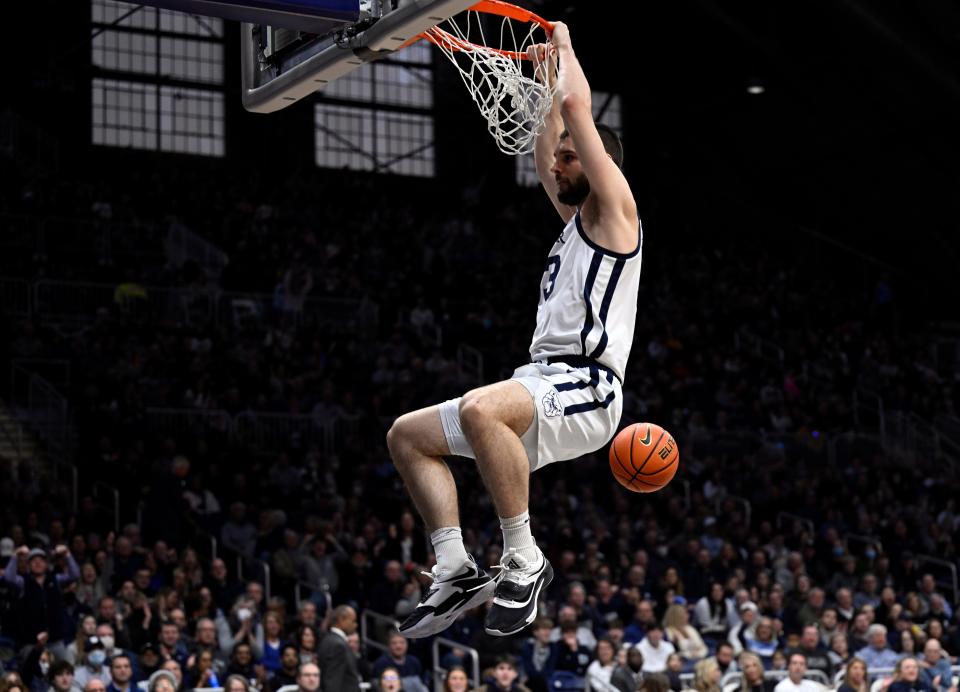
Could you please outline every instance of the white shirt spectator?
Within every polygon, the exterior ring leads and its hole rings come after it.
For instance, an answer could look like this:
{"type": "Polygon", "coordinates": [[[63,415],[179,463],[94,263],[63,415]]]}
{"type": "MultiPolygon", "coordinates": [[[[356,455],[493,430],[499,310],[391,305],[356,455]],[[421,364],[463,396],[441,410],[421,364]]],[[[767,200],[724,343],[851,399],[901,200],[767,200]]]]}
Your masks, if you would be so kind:
{"type": "Polygon", "coordinates": [[[618,692],[618,688],[611,684],[611,677],[616,665],[612,663],[606,666],[602,665],[599,660],[593,660],[586,670],[587,685],[586,689],[591,692],[618,692]]]}
{"type": "Polygon", "coordinates": [[[788,677],[780,681],[774,689],[774,692],[824,692],[825,688],[820,684],[808,679],[802,679],[799,684],[795,683],[788,677]]]}
{"type": "Polygon", "coordinates": [[[647,636],[636,645],[643,657],[643,661],[642,671],[646,673],[660,673],[666,670],[668,656],[675,652],[675,647],[669,642],[665,640],[661,640],[658,646],[654,647],[647,636]]]}

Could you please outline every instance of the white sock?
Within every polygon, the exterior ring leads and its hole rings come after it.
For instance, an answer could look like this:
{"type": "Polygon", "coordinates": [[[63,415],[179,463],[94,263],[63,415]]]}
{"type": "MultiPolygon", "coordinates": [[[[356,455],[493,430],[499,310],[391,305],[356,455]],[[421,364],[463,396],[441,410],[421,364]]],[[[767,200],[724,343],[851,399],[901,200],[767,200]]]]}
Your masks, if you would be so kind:
{"type": "Polygon", "coordinates": [[[540,553],[531,532],[529,512],[527,511],[522,514],[511,518],[500,518],[504,544],[504,552],[514,549],[532,564],[539,564],[540,553]]]}
{"type": "Polygon", "coordinates": [[[464,545],[460,527],[444,527],[430,533],[430,539],[434,549],[440,570],[445,573],[450,573],[459,569],[466,562],[468,557],[464,545]]]}

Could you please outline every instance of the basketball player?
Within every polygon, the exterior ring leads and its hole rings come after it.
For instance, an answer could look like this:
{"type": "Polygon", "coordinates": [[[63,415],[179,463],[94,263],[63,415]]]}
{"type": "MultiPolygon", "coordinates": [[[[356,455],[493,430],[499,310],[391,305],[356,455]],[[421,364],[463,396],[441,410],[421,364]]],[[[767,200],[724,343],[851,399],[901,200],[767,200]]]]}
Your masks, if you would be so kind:
{"type": "Polygon", "coordinates": [[[551,580],[554,572],[532,536],[528,511],[529,474],[552,462],[575,458],[602,447],[615,434],[622,410],[622,380],[633,338],[641,259],[641,233],[635,201],[621,171],[622,147],[614,131],[593,123],[590,88],[573,50],[566,25],[557,22],[549,44],[532,47],[530,54],[541,74],[551,74],[552,61],[559,59],[555,99],[544,130],[535,143],[536,166],[541,182],[565,224],[548,257],[541,285],[536,327],[530,349],[531,363],[516,369],[511,379],[469,391],[463,397],[401,416],[386,435],[390,453],[429,531],[437,559],[431,588],[399,629],[409,638],[424,637],[445,630],[459,614],[494,597],[484,625],[487,633],[504,637],[519,632],[535,619],[539,595],[551,580]],[[449,454],[474,458],[500,518],[504,544],[499,576],[492,580],[465,551],[459,524],[456,483],[443,458],[449,454]]]}

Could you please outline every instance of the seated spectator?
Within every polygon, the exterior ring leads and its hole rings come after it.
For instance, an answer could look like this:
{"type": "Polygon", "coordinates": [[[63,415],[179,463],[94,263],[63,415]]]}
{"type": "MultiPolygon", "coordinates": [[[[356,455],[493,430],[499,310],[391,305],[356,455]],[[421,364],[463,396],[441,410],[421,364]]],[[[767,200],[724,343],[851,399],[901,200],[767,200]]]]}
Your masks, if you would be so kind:
{"type": "Polygon", "coordinates": [[[711,643],[715,646],[720,641],[726,639],[728,633],[730,613],[734,610],[733,600],[725,596],[723,584],[715,582],[710,585],[708,594],[699,599],[694,607],[693,618],[693,624],[702,636],[705,642],[711,643]]]}
{"type": "Polygon", "coordinates": [[[358,633],[354,632],[346,636],[348,646],[355,658],[358,672],[361,682],[370,682],[373,678],[372,665],[365,653],[358,633]]]}
{"type": "Polygon", "coordinates": [[[842,632],[837,632],[832,636],[828,653],[835,670],[844,665],[849,661],[852,655],[849,651],[848,646],[848,640],[846,635],[842,632]]]}
{"type": "Polygon", "coordinates": [[[908,628],[904,628],[899,634],[896,650],[901,658],[908,656],[916,657],[919,653],[917,650],[917,643],[914,635],[912,629],[908,628]]]}
{"type": "Polygon", "coordinates": [[[596,638],[591,629],[579,623],[576,610],[571,605],[562,605],[557,615],[557,625],[552,629],[550,641],[555,642],[559,641],[562,637],[562,628],[566,625],[570,624],[574,625],[577,639],[580,645],[591,651],[596,647],[596,638]]]}
{"type": "Polygon", "coordinates": [[[668,607],[663,619],[665,639],[672,643],[685,662],[685,668],[691,668],[695,662],[705,658],[708,654],[708,649],[697,630],[689,624],[689,616],[685,607],[675,603],[668,607]]]}
{"type": "Polygon", "coordinates": [[[772,692],[776,681],[764,679],[764,668],[759,656],[751,652],[743,651],[738,658],[741,674],[739,682],[736,686],[731,685],[731,692],[772,692]]]}
{"type": "Polygon", "coordinates": [[[899,657],[887,644],[887,628],[880,624],[872,624],[867,631],[868,645],[856,652],[856,656],[864,660],[869,668],[890,668],[896,665],[899,657]]]}
{"type": "Polygon", "coordinates": [[[381,692],[403,692],[404,689],[399,671],[391,665],[382,670],[377,678],[377,689],[381,692]]]}
{"type": "Polygon", "coordinates": [[[297,684],[297,677],[298,669],[300,665],[299,652],[296,646],[292,644],[287,644],[282,647],[280,654],[280,659],[281,665],[279,670],[275,671],[273,676],[270,681],[269,686],[270,692],[276,692],[280,687],[297,684]]]}
{"type": "Polygon", "coordinates": [[[893,676],[893,680],[887,688],[887,692],[932,692],[932,687],[924,678],[921,674],[920,665],[916,658],[909,656],[902,659],[896,663],[893,676]]]}
{"type": "Polygon", "coordinates": [[[755,638],[756,634],[756,629],[759,622],[759,607],[752,601],[746,601],[740,605],[739,612],[740,622],[730,630],[727,640],[733,648],[735,655],[738,655],[747,648],[746,640],[755,638]]]}
{"type": "Polygon", "coordinates": [[[317,663],[318,657],[319,637],[315,628],[308,625],[301,626],[296,634],[295,641],[299,655],[300,663],[317,663]]]}
{"type": "Polygon", "coordinates": [[[444,685],[443,692],[468,692],[470,685],[468,676],[466,670],[462,667],[458,666],[454,666],[447,671],[444,681],[444,685]]]}
{"type": "Polygon", "coordinates": [[[823,692],[824,688],[821,684],[815,682],[804,678],[805,673],[807,672],[806,661],[803,653],[791,653],[788,659],[788,676],[779,682],[774,688],[774,692],[823,692]]]}
{"type": "Polygon", "coordinates": [[[133,668],[131,658],[125,654],[121,654],[113,657],[110,662],[110,673],[111,681],[107,688],[107,692],[132,692],[135,686],[133,680],[133,668]]]}
{"type": "Polygon", "coordinates": [[[403,635],[396,631],[389,633],[387,645],[388,651],[375,660],[372,668],[373,676],[377,679],[385,668],[392,667],[398,670],[402,678],[413,677],[420,677],[422,673],[422,665],[418,658],[408,653],[409,643],[403,635]]]}
{"type": "Polygon", "coordinates": [[[72,664],[65,660],[60,660],[51,664],[48,673],[48,677],[50,684],[47,692],[79,692],[80,688],[74,683],[74,668],[72,664]]]}
{"type": "Polygon", "coordinates": [[[189,654],[185,642],[182,640],[180,628],[177,624],[171,621],[163,623],[160,628],[159,655],[162,661],[173,660],[177,662],[181,668],[185,665],[189,654]]]}
{"type": "Polygon", "coordinates": [[[866,613],[861,611],[855,615],[853,621],[848,627],[847,633],[848,643],[848,649],[852,652],[857,652],[869,645],[868,632],[870,625],[869,617],[866,613]]]}
{"type": "Polygon", "coordinates": [[[820,620],[817,624],[821,644],[825,647],[829,649],[831,645],[831,641],[834,635],[846,629],[838,621],[836,608],[828,607],[823,610],[820,620]]]}
{"type": "Polygon", "coordinates": [[[81,619],[75,638],[67,646],[65,650],[65,659],[75,666],[83,653],[86,639],[96,634],[97,621],[93,615],[84,615],[81,619]]]}
{"type": "Polygon", "coordinates": [[[658,626],[653,624],[646,636],[636,647],[643,656],[643,673],[659,673],[666,671],[668,657],[675,653],[675,646],[663,638],[663,630],[658,626]]]}
{"type": "Polygon", "coordinates": [[[516,663],[512,656],[507,655],[499,658],[490,676],[486,679],[485,684],[481,685],[477,692],[531,692],[529,688],[519,682],[516,663]]]}
{"type": "Polygon", "coordinates": [[[531,636],[522,646],[520,656],[521,664],[528,683],[532,688],[537,687],[544,689],[555,668],[557,655],[556,643],[550,643],[550,636],[553,624],[549,618],[539,617],[533,621],[531,636]]]}
{"type": "MultiPolygon", "coordinates": [[[[670,689],[675,692],[679,692],[686,687],[681,678],[683,671],[683,658],[677,653],[673,653],[668,656],[666,670],[662,673],[653,673],[649,675],[665,675],[669,681],[670,689]]],[[[645,672],[644,676],[646,679],[647,675],[645,672]]]]}
{"type": "Polygon", "coordinates": [[[103,683],[104,689],[110,682],[110,669],[105,665],[106,657],[104,646],[97,636],[87,637],[84,647],[84,654],[81,660],[81,665],[75,669],[75,684],[85,690],[88,682],[95,679],[103,683]]]}
{"type": "Polygon", "coordinates": [[[694,677],[692,688],[695,692],[720,692],[719,682],[721,678],[721,673],[715,660],[711,658],[707,658],[697,662],[694,668],[694,677]]]}
{"type": "Polygon", "coordinates": [[[733,648],[728,642],[721,642],[716,649],[715,655],[712,657],[717,663],[722,675],[738,671],[738,666],[734,657],[733,648]]]}
{"type": "Polygon", "coordinates": [[[298,666],[297,680],[298,692],[317,692],[321,687],[321,672],[319,666],[315,663],[305,663],[298,666]]]}
{"type": "MultiPolygon", "coordinates": [[[[669,690],[680,691],[679,685],[674,688],[674,684],[666,674],[658,673],[652,673],[654,674],[644,675],[640,685],[635,689],[645,692],[668,692],[669,690]]],[[[680,661],[679,655],[676,655],[678,662],[680,661]]]]}
{"type": "Polygon", "coordinates": [[[256,681],[256,685],[258,689],[262,687],[266,679],[266,672],[262,665],[255,664],[254,654],[249,644],[245,642],[241,642],[235,646],[228,665],[225,670],[225,675],[230,676],[239,676],[247,681],[256,681]]]}
{"type": "Polygon", "coordinates": [[[608,630],[614,621],[623,622],[623,617],[629,614],[630,610],[623,596],[608,578],[597,579],[595,590],[595,602],[594,607],[608,630]],[[626,606],[626,614],[624,611],[626,606]]]}
{"type": "Polygon", "coordinates": [[[772,659],[780,644],[779,640],[774,631],[774,624],[769,618],[763,617],[757,624],[755,638],[746,638],[746,650],[756,654],[764,661],[766,667],[770,667],[772,659]]]}
{"type": "Polygon", "coordinates": [[[815,625],[808,625],[803,628],[799,646],[790,653],[796,652],[804,655],[807,670],[821,670],[828,680],[832,680],[834,667],[827,649],[821,644],[819,632],[815,625]]]}
{"type": "Polygon", "coordinates": [[[646,635],[649,629],[657,624],[652,602],[645,599],[638,602],[635,607],[633,619],[626,627],[624,631],[624,641],[630,644],[636,644],[642,640],[646,635]]]}
{"type": "MultiPolygon", "coordinates": [[[[626,653],[626,661],[615,668],[611,677],[611,685],[619,692],[635,692],[644,677],[642,671],[644,661],[643,657],[638,648],[634,647],[630,647],[626,653]]],[[[668,681],[664,687],[669,687],[668,681]]]]}
{"type": "Polygon", "coordinates": [[[135,677],[142,681],[148,678],[159,669],[161,661],[158,648],[153,642],[146,642],[141,647],[135,667],[135,677]]]}
{"type": "Polygon", "coordinates": [[[586,672],[587,682],[587,689],[599,692],[609,692],[614,689],[611,680],[612,675],[616,666],[615,655],[615,649],[611,641],[606,638],[601,638],[598,642],[595,652],[595,659],[589,665],[586,672]]]}
{"type": "Polygon", "coordinates": [[[935,692],[948,692],[952,686],[952,674],[949,657],[943,649],[937,639],[928,639],[925,644],[921,664],[923,678],[935,692]]]}
{"type": "Polygon", "coordinates": [[[866,663],[861,659],[857,658],[853,658],[847,663],[842,682],[838,689],[838,692],[868,692],[869,688],[866,663]]]}
{"type": "Polygon", "coordinates": [[[562,627],[560,641],[556,643],[557,656],[555,670],[571,672],[579,677],[585,677],[587,668],[591,659],[591,651],[580,642],[577,635],[578,631],[576,622],[567,622],[562,627]]]}
{"type": "Polygon", "coordinates": [[[220,679],[215,668],[214,656],[212,650],[201,650],[191,658],[193,665],[189,666],[186,675],[186,684],[188,687],[195,688],[199,687],[203,688],[216,687],[220,687],[220,679]]]}
{"type": "Polygon", "coordinates": [[[240,675],[234,675],[236,674],[228,676],[224,685],[224,692],[251,692],[251,686],[249,680],[240,675]]]}
{"type": "Polygon", "coordinates": [[[262,639],[258,639],[258,647],[261,652],[259,662],[269,674],[275,673],[280,667],[280,655],[283,642],[283,623],[279,614],[273,611],[268,611],[263,618],[262,639]]]}

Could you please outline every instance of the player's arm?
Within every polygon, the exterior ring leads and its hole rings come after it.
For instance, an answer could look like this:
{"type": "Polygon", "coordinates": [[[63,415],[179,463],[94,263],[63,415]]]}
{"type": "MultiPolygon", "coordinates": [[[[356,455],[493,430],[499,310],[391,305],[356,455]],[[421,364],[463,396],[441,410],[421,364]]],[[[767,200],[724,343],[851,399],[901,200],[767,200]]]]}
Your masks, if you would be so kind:
{"type": "MultiPolygon", "coordinates": [[[[551,171],[554,163],[555,150],[564,127],[558,98],[554,98],[551,109],[545,118],[544,130],[535,139],[534,155],[537,174],[544,189],[554,206],[565,222],[569,221],[576,212],[576,208],[562,203],[558,198],[558,189],[555,177],[551,171]]],[[[556,49],[551,44],[540,44],[529,47],[528,53],[534,64],[537,78],[549,84],[555,79],[554,62],[556,58],[556,49]]]]}
{"type": "Polygon", "coordinates": [[[558,50],[559,64],[558,84],[555,99],[559,101],[562,120],[572,139],[585,174],[590,183],[591,195],[597,207],[593,213],[604,222],[591,230],[598,236],[593,239],[606,248],[619,252],[629,252],[636,248],[638,240],[638,229],[636,204],[628,184],[620,169],[607,154],[593,119],[590,87],[572,47],[568,29],[562,22],[556,22],[551,40],[558,50]]]}

